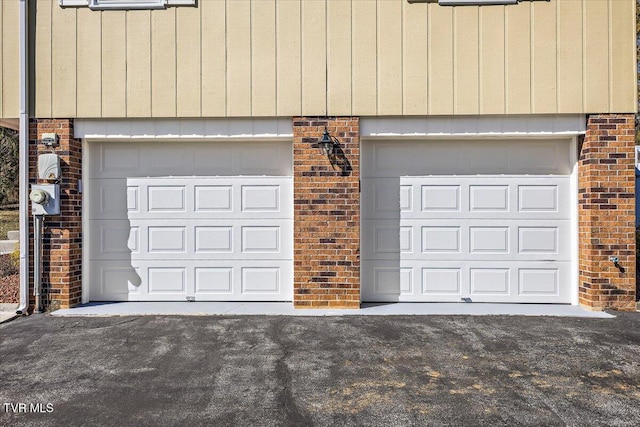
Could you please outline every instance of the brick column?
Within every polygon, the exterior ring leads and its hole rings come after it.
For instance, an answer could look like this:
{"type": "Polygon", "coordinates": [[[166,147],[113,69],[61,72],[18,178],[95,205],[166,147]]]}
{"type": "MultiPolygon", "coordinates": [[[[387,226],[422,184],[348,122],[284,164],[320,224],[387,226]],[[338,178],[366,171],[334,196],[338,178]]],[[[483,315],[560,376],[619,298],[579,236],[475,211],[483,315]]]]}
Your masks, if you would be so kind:
{"type": "Polygon", "coordinates": [[[359,248],[360,244],[359,143],[359,119],[350,117],[305,117],[293,118],[294,148],[294,307],[299,308],[360,308],[360,267],[359,248]],[[340,142],[335,158],[331,159],[321,153],[317,144],[325,128],[340,142]]]}
{"type": "Polygon", "coordinates": [[[588,116],[587,131],[580,150],[579,168],[579,301],[581,305],[596,310],[609,308],[621,310],[635,310],[635,184],[634,161],[635,129],[634,114],[603,114],[588,116]],[[619,258],[620,269],[609,258],[614,256],[619,258]]]}
{"type": "MultiPolygon", "coordinates": [[[[42,301],[45,309],[69,308],[80,303],[82,292],[82,200],[78,188],[78,183],[82,176],[82,146],[81,141],[73,138],[73,119],[33,119],[30,123],[30,183],[46,183],[37,179],[37,154],[47,153],[51,150],[39,143],[43,133],[57,133],[60,145],[53,150],[60,156],[62,177],[60,184],[61,212],[59,216],[46,216],[43,237],[42,301]]],[[[30,247],[33,252],[33,220],[30,218],[30,247]]],[[[33,256],[31,260],[30,278],[31,288],[33,288],[33,256]]]]}

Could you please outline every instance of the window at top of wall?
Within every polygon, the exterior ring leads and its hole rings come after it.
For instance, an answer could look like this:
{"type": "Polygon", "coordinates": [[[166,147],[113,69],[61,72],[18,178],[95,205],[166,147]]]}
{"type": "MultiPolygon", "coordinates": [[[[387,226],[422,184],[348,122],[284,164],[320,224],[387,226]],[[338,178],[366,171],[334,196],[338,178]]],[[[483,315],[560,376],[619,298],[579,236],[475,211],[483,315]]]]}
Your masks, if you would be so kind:
{"type": "Polygon", "coordinates": [[[88,7],[94,10],[106,10],[113,9],[117,10],[134,9],[161,9],[170,6],[194,6],[197,0],[58,0],[61,7],[88,7]]]}

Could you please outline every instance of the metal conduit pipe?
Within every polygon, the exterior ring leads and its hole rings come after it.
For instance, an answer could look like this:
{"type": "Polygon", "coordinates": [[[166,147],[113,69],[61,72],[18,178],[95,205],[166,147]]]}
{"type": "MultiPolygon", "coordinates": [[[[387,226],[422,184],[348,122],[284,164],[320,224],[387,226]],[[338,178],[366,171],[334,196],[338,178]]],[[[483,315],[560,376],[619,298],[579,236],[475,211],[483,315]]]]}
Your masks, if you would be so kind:
{"type": "Polygon", "coordinates": [[[35,299],[34,312],[42,312],[41,293],[42,259],[42,234],[43,230],[44,216],[40,215],[34,215],[34,255],[33,253],[34,261],[34,293],[35,299]]]}
{"type": "Polygon", "coordinates": [[[20,0],[19,11],[20,22],[19,27],[19,62],[19,82],[20,86],[19,115],[19,206],[20,214],[19,221],[20,237],[19,241],[20,261],[20,304],[17,310],[17,314],[26,314],[29,307],[29,247],[28,243],[29,235],[29,202],[28,195],[29,173],[29,92],[28,88],[29,82],[28,68],[29,64],[29,39],[28,35],[29,29],[29,10],[28,5],[30,0],[20,0]]]}

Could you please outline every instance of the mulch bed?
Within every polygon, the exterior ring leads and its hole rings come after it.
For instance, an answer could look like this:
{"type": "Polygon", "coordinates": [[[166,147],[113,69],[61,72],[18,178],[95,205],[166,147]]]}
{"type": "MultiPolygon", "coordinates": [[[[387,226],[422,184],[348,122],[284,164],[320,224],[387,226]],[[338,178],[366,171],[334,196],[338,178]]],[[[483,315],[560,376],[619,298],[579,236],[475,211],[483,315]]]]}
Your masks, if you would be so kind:
{"type": "Polygon", "coordinates": [[[0,303],[19,303],[19,274],[15,274],[7,276],[3,277],[0,277],[0,303]]]}
{"type": "Polygon", "coordinates": [[[0,255],[0,303],[19,303],[19,271],[15,261],[11,255],[5,254],[0,255]]]}

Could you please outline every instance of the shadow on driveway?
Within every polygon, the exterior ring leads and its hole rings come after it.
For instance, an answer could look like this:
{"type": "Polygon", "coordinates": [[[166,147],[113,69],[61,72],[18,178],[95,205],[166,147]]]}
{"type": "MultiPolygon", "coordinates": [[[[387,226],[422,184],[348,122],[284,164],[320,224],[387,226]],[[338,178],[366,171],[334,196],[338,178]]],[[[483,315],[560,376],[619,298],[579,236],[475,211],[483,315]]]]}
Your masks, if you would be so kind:
{"type": "Polygon", "coordinates": [[[38,314],[0,325],[0,425],[115,425],[304,426],[353,425],[382,426],[409,425],[638,425],[640,408],[640,313],[627,313],[612,319],[598,319],[498,316],[413,316],[277,317],[261,316],[61,318],[38,314]]]}

